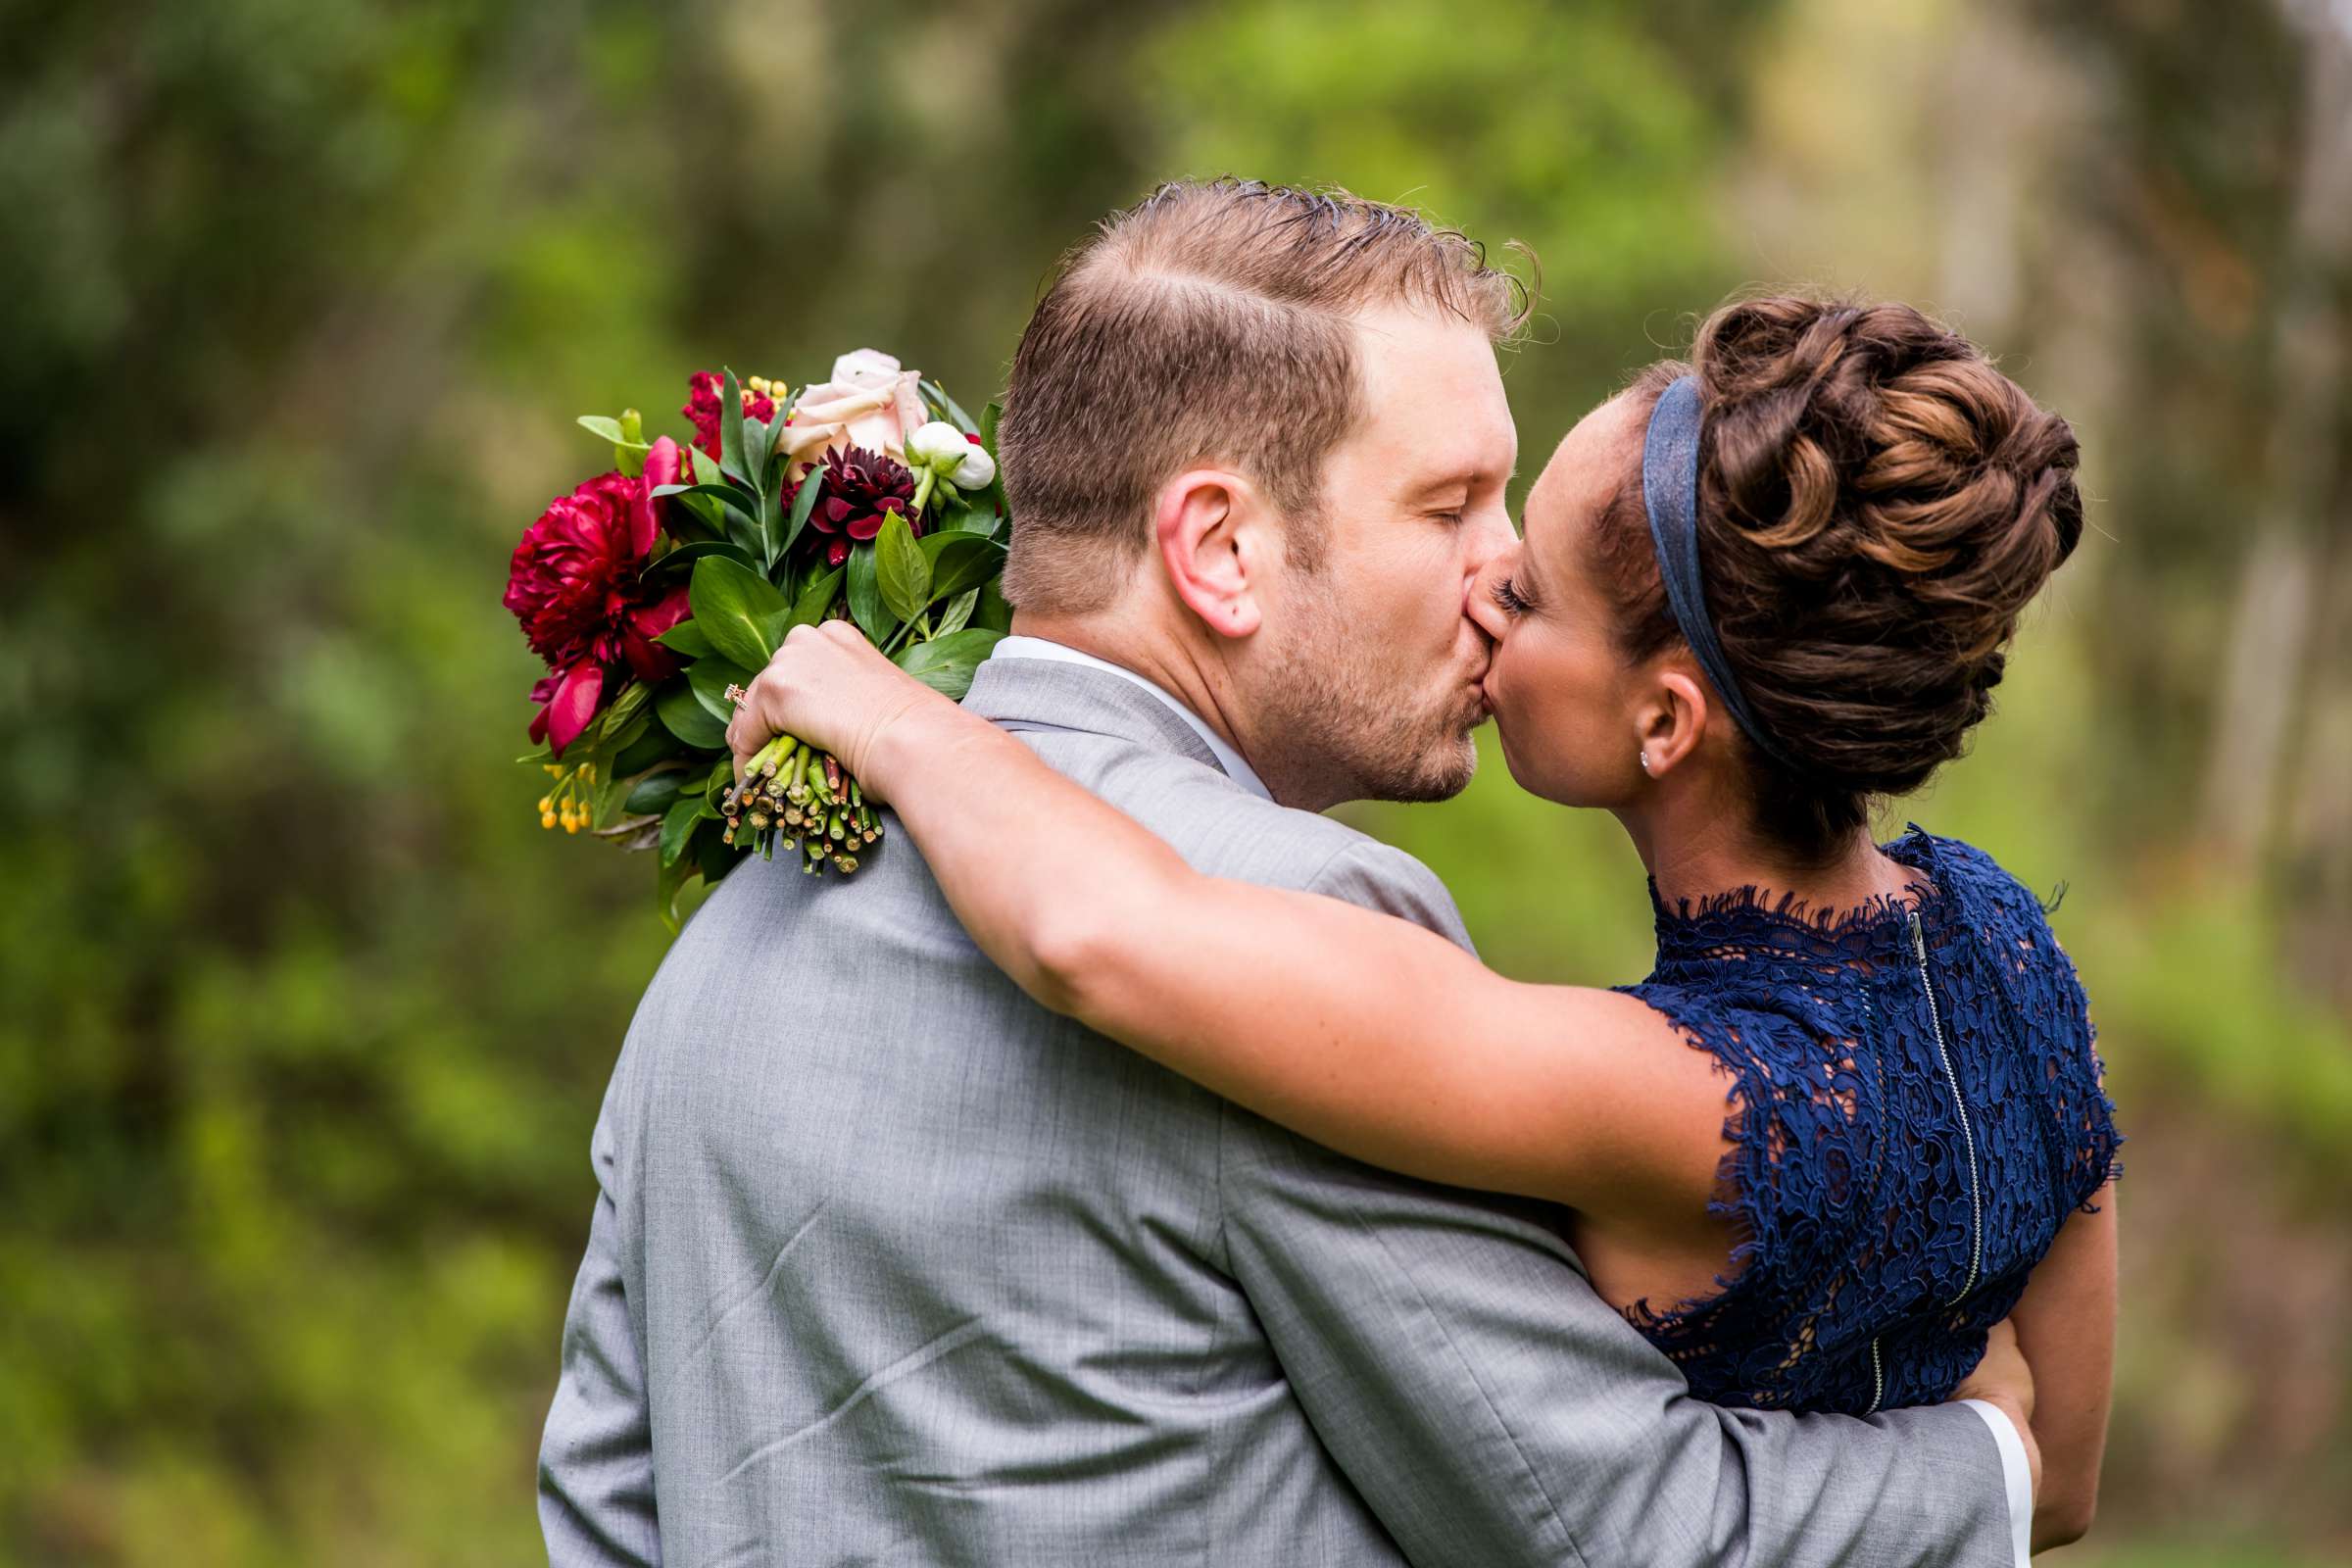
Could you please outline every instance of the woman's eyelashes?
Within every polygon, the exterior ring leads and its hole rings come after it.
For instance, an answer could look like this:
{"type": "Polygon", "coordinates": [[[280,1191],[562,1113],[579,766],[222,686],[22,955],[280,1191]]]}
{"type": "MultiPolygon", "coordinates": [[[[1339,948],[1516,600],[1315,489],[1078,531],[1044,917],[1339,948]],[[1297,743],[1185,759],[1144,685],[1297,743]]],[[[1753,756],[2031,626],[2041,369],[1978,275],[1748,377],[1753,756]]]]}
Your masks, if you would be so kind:
{"type": "Polygon", "coordinates": [[[1514,577],[1508,574],[1495,578],[1491,591],[1492,597],[1496,606],[1507,614],[1516,616],[1527,612],[1532,607],[1519,591],[1514,577]]]}

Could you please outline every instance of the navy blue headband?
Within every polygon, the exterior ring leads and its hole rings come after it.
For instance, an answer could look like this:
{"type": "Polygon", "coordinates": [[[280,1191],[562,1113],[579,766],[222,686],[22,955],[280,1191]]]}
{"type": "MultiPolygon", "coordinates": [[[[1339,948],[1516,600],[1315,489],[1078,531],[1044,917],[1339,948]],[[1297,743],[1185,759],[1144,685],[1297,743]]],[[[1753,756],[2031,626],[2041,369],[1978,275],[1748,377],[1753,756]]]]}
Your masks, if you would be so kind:
{"type": "Polygon", "coordinates": [[[1696,514],[1701,424],[1700,396],[1696,378],[1687,374],[1671,383],[1658,399],[1647,426],[1642,466],[1643,499],[1658,564],[1673,616],[1701,667],[1739,727],[1770,758],[1794,773],[1805,771],[1768,735],[1749,708],[1717,638],[1705,604],[1696,531],[1696,514]]]}

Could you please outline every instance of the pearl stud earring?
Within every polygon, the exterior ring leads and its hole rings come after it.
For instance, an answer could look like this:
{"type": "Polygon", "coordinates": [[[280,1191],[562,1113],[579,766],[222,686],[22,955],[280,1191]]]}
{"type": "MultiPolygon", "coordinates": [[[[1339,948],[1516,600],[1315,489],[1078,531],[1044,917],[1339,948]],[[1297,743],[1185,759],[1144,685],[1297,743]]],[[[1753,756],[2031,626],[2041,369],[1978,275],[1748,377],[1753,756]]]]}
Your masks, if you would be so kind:
{"type": "Polygon", "coordinates": [[[1640,753],[1639,759],[1640,764],[1646,776],[1650,771],[1650,764],[1645,749],[1640,753]]]}

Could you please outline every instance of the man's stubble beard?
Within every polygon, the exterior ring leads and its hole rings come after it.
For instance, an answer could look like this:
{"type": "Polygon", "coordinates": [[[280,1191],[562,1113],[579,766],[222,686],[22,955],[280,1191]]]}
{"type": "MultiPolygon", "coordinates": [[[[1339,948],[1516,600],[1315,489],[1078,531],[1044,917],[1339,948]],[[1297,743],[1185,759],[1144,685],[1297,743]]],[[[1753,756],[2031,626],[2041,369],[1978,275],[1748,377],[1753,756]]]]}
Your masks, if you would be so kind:
{"type": "Polygon", "coordinates": [[[1378,668],[1360,629],[1313,572],[1293,597],[1298,622],[1271,667],[1259,707],[1266,722],[1259,749],[1272,765],[1260,765],[1285,803],[1315,808],[1348,800],[1432,802],[1449,799],[1468,787],[1477,766],[1477,752],[1471,733],[1484,716],[1475,689],[1463,684],[1456,696],[1390,678],[1378,668]]]}

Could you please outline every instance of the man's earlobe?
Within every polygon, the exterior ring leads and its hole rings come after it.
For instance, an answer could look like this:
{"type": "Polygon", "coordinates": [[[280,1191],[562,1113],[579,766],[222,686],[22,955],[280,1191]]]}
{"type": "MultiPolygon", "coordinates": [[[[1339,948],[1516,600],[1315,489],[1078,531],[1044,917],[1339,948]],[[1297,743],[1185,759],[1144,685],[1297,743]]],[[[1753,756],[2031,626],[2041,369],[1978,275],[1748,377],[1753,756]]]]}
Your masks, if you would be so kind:
{"type": "Polygon", "coordinates": [[[1256,631],[1261,617],[1256,593],[1261,564],[1256,558],[1265,545],[1257,517],[1259,501],[1245,479],[1220,469],[1191,469],[1169,481],[1159,492],[1155,517],[1155,541],[1171,586],[1189,610],[1212,632],[1229,637],[1246,637],[1256,631]]]}

